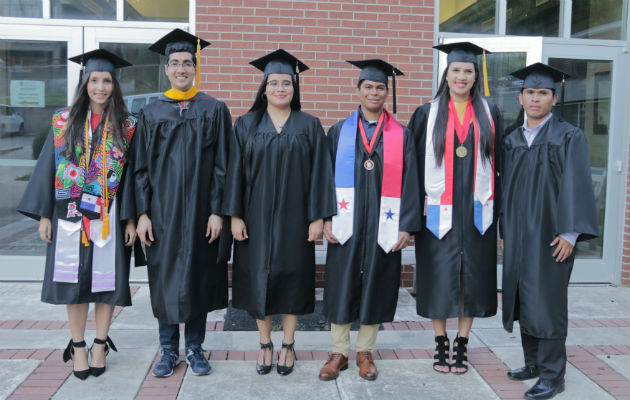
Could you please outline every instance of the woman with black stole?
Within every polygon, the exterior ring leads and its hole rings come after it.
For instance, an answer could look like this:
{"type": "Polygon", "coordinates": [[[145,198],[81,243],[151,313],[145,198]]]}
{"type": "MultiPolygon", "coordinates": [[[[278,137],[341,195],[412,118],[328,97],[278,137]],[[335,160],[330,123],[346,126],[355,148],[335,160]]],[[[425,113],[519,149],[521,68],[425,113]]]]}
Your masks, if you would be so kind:
{"type": "Polygon", "coordinates": [[[468,337],[474,317],[489,317],[496,314],[497,306],[496,282],[497,240],[497,221],[499,213],[499,186],[500,146],[503,130],[499,109],[482,98],[482,85],[488,97],[488,83],[480,77],[476,56],[484,54],[483,70],[485,75],[485,50],[469,42],[460,42],[433,47],[448,54],[447,65],[434,100],[416,109],[408,125],[416,138],[420,188],[425,198],[422,231],[416,235],[416,268],[417,314],[432,319],[435,333],[434,369],[439,372],[461,374],[468,371],[467,352],[468,337]],[[458,318],[458,332],[453,344],[453,357],[449,362],[450,345],[446,331],[446,318],[458,318]]]}
{"type": "Polygon", "coordinates": [[[46,140],[29,183],[17,210],[23,214],[39,221],[39,233],[42,240],[47,243],[46,261],[41,300],[46,303],[66,305],[69,325],[72,337],[63,354],[64,362],[73,359],[73,374],[83,381],[91,374],[96,377],[105,372],[105,358],[110,348],[117,351],[108,333],[115,306],[130,306],[129,269],[132,247],[135,241],[135,211],[133,188],[125,179],[128,161],[128,150],[136,127],[136,119],[129,115],[124,103],[120,86],[114,69],[132,65],[106,50],[99,49],[69,59],[84,66],[72,107],[59,110],[53,115],[51,131],[46,140]],[[91,360],[88,365],[88,353],[84,339],[89,303],[94,303],[96,336],[89,352],[91,360]]]}
{"type": "Polygon", "coordinates": [[[325,134],[318,118],[301,111],[298,74],[309,68],[287,51],[280,49],[250,63],[265,74],[250,111],[236,120],[230,147],[230,156],[222,214],[231,216],[231,230],[235,239],[232,280],[232,306],[245,310],[256,319],[260,336],[260,352],[256,367],[258,374],[267,374],[272,368],[273,345],[270,335],[273,314],[282,314],[284,337],[277,364],[277,372],[282,375],[291,374],[295,363],[294,338],[298,315],[312,313],[314,309],[315,241],[322,238],[323,219],[335,214],[333,174],[325,134]]]}

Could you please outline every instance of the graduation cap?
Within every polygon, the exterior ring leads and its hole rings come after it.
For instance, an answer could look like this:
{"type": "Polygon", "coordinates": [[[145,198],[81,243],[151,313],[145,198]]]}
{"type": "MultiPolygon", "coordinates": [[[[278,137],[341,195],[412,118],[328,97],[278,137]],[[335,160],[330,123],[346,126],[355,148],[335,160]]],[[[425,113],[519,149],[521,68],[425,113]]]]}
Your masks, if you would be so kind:
{"type": "Polygon", "coordinates": [[[372,81],[384,83],[387,85],[389,76],[392,77],[393,101],[393,113],[397,113],[396,104],[396,86],[395,77],[398,75],[402,76],[404,73],[392,65],[380,59],[369,59],[365,60],[347,60],[347,62],[361,69],[362,70],[359,77],[359,82],[366,79],[372,81]]]}
{"type": "Polygon", "coordinates": [[[555,83],[562,81],[571,76],[559,70],[545,64],[538,62],[525,67],[509,74],[523,81],[522,88],[542,89],[541,88],[555,89],[555,83]]]}
{"type": "Polygon", "coordinates": [[[447,64],[454,62],[468,62],[477,64],[477,56],[482,54],[482,67],[484,87],[484,94],[487,98],[490,95],[487,77],[487,67],[485,54],[491,54],[491,52],[470,42],[455,42],[457,43],[452,43],[433,46],[434,49],[447,53],[447,64]]]}
{"type": "Polygon", "coordinates": [[[105,71],[113,74],[115,69],[133,65],[132,64],[112,53],[104,49],[97,49],[92,51],[91,51],[69,58],[69,60],[82,66],[82,74],[88,74],[95,71],[105,71]]]}
{"type": "Polygon", "coordinates": [[[543,63],[537,62],[509,74],[519,79],[523,80],[522,88],[541,89],[551,89],[555,90],[555,82],[562,82],[561,88],[560,105],[560,114],[563,115],[564,103],[564,95],[565,79],[571,76],[564,72],[543,63]]]}
{"type": "Polygon", "coordinates": [[[264,56],[250,62],[251,65],[264,72],[265,77],[273,73],[293,75],[296,75],[309,69],[310,68],[297,58],[288,52],[282,49],[278,49],[264,56]]]}
{"type": "Polygon", "coordinates": [[[200,83],[200,50],[212,44],[207,41],[180,29],[176,28],[161,38],[150,46],[149,50],[156,52],[167,57],[176,52],[188,52],[196,56],[196,72],[195,81],[198,86],[200,83]]]}
{"type": "Polygon", "coordinates": [[[288,52],[282,49],[278,49],[264,56],[250,62],[250,64],[263,72],[265,78],[269,75],[274,73],[295,76],[295,80],[297,88],[297,94],[299,97],[299,73],[303,72],[309,69],[309,67],[297,58],[288,52]]]}

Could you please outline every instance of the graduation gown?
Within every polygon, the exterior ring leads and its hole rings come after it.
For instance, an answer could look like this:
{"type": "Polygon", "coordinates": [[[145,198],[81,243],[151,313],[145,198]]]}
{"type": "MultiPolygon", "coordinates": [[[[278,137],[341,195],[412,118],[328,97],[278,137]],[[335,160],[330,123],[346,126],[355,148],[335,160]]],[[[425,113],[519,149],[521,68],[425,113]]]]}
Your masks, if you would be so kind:
{"type": "MultiPolygon", "coordinates": [[[[400,283],[401,251],[385,253],[377,242],[381,194],[383,163],[382,127],[378,132],[374,132],[378,137],[373,149],[371,158],[376,167],[370,171],[364,169],[364,163],[368,158],[368,154],[358,129],[357,129],[355,153],[355,185],[353,234],[344,245],[329,243],[327,251],[324,298],[324,312],[330,322],[337,324],[346,324],[358,320],[360,324],[369,325],[392,321],[395,313],[400,283]]],[[[403,171],[399,230],[413,234],[420,229],[420,202],[417,184],[417,171],[415,149],[412,134],[404,127],[403,162],[403,171]]],[[[340,121],[330,128],[327,135],[330,145],[331,159],[335,165],[339,135],[344,121],[340,121]]]]}
{"type": "Polygon", "coordinates": [[[529,148],[520,126],[506,137],[504,143],[504,172],[503,203],[501,224],[504,241],[503,289],[503,325],[511,333],[514,320],[519,320],[522,332],[538,338],[553,339],[564,338],[567,334],[567,293],[575,252],[564,262],[556,262],[552,255],[555,248],[548,246],[556,236],[563,233],[576,232],[580,234],[578,240],[592,239],[598,235],[598,224],[586,138],[581,130],[554,116],[541,128],[529,148]]]}
{"type": "Polygon", "coordinates": [[[218,262],[220,238],[209,244],[205,234],[210,214],[221,215],[221,206],[227,163],[228,138],[231,131],[231,118],[227,105],[199,91],[190,101],[187,107],[182,110],[177,101],[161,95],[159,99],[145,107],[140,114],[136,136],[134,164],[137,216],[146,213],[150,216],[155,241],[150,247],[146,247],[151,302],[154,315],[162,323],[173,324],[187,321],[209,311],[226,307],[228,298],[227,281],[227,267],[225,256],[218,262]]]}
{"type": "Polygon", "coordinates": [[[117,222],[115,226],[116,231],[115,252],[115,291],[93,293],[91,289],[92,279],[92,270],[93,244],[90,240],[88,247],[79,244],[79,260],[78,283],[53,282],[57,225],[59,218],[55,201],[55,149],[53,143],[53,133],[52,128],[47,137],[28,185],[18,206],[17,211],[38,221],[42,217],[50,219],[52,224],[52,243],[47,244],[46,253],[46,259],[42,289],[41,301],[52,304],[79,304],[97,302],[118,306],[131,306],[131,297],[129,285],[129,271],[132,248],[124,246],[124,232],[127,220],[135,218],[135,210],[133,186],[133,181],[128,179],[128,163],[124,168],[123,176],[113,204],[116,208],[117,222]]]}
{"type": "Polygon", "coordinates": [[[301,111],[293,110],[280,133],[276,132],[273,122],[266,111],[258,122],[258,113],[249,113],[237,119],[230,144],[230,157],[223,211],[225,215],[235,216],[244,219],[249,239],[241,242],[235,240],[232,279],[232,306],[246,310],[255,318],[260,319],[273,314],[305,314],[314,312],[315,294],[315,242],[307,242],[309,222],[334,215],[336,209],[333,196],[334,190],[332,170],[326,138],[319,119],[301,111]]]}
{"type": "MultiPolygon", "coordinates": [[[[497,258],[497,224],[500,208],[500,179],[498,174],[500,163],[500,146],[503,129],[499,110],[496,106],[489,104],[495,128],[495,181],[493,223],[482,236],[474,224],[474,170],[475,166],[474,135],[474,128],[471,123],[464,144],[468,155],[463,158],[453,155],[453,185],[452,228],[440,241],[426,226],[426,215],[422,215],[422,228],[415,238],[416,262],[416,303],[417,313],[425,318],[440,319],[462,316],[469,317],[489,317],[495,315],[497,310],[496,278],[497,258]],[[462,315],[460,302],[463,293],[464,310],[462,315]]],[[[426,197],[425,186],[425,159],[427,134],[427,123],[431,102],[416,109],[409,122],[408,127],[415,137],[418,160],[418,178],[421,200],[417,207],[422,209],[426,197]]],[[[459,138],[455,134],[454,151],[460,144],[459,138]]]]}

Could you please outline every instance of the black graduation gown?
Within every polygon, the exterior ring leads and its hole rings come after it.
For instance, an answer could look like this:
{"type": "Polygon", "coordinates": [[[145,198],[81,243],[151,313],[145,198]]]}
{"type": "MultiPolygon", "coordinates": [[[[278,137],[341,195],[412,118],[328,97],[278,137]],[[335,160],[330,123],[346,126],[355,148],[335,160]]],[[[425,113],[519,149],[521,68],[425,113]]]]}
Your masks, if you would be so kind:
{"type": "MultiPolygon", "coordinates": [[[[499,216],[501,187],[499,178],[500,162],[500,146],[503,130],[500,112],[496,106],[489,104],[495,128],[495,167],[495,185],[493,223],[482,236],[474,224],[474,129],[471,123],[464,145],[469,155],[461,159],[454,154],[453,186],[452,228],[440,241],[426,226],[426,216],[422,215],[422,230],[415,237],[416,257],[416,303],[417,313],[425,318],[442,319],[461,316],[472,317],[489,317],[495,315],[497,310],[497,268],[497,221],[499,216]],[[462,288],[463,292],[464,309],[462,314],[460,303],[462,288]]],[[[409,122],[408,128],[413,132],[416,142],[418,158],[418,180],[422,202],[417,207],[423,207],[426,196],[424,184],[427,123],[431,102],[416,109],[409,122]]],[[[455,134],[454,149],[461,143],[455,134]]]]}
{"type": "Polygon", "coordinates": [[[115,291],[91,293],[93,243],[87,247],[80,245],[79,260],[78,283],[53,282],[55,248],[58,217],[55,205],[55,161],[52,128],[46,140],[26,189],[16,211],[38,221],[42,216],[52,220],[52,236],[53,242],[47,245],[45,267],[41,298],[43,302],[54,304],[79,304],[96,302],[119,306],[131,306],[131,297],[129,285],[129,275],[131,252],[131,247],[124,246],[124,232],[127,220],[135,218],[135,208],[133,192],[133,181],[128,179],[128,166],[126,164],[120,186],[116,194],[115,206],[117,215],[115,253],[115,291]]]}
{"type": "Polygon", "coordinates": [[[178,102],[163,95],[155,102],[145,107],[140,114],[136,136],[134,164],[137,216],[147,212],[151,220],[155,241],[150,247],[146,247],[151,303],[155,317],[162,323],[172,324],[189,321],[203,313],[227,307],[228,294],[227,283],[227,265],[223,258],[217,262],[220,238],[209,244],[205,234],[209,216],[213,214],[221,215],[221,205],[227,164],[228,138],[231,131],[231,118],[227,105],[201,92],[192,98],[186,109],[181,109],[178,102]]]}
{"type": "Polygon", "coordinates": [[[555,247],[548,246],[558,234],[574,232],[580,233],[578,240],[592,239],[598,235],[598,221],[593,191],[587,142],[582,130],[553,116],[541,129],[529,148],[520,126],[506,137],[504,143],[504,171],[503,204],[501,222],[505,248],[504,252],[502,309],[504,328],[511,333],[514,320],[519,320],[522,332],[538,338],[553,339],[564,338],[567,334],[567,291],[575,253],[564,262],[558,264],[552,256],[555,247]]]}
{"type": "Polygon", "coordinates": [[[336,211],[332,170],[326,138],[319,119],[301,111],[293,110],[281,131],[277,133],[269,115],[265,112],[258,123],[256,113],[249,113],[237,119],[230,144],[230,157],[223,209],[224,214],[244,219],[249,239],[241,242],[235,241],[232,280],[232,306],[246,310],[255,318],[260,319],[273,314],[305,314],[314,312],[315,276],[315,243],[307,241],[309,222],[334,215],[336,211]]]}
{"type": "MultiPolygon", "coordinates": [[[[358,319],[360,324],[369,325],[392,321],[395,313],[400,283],[401,251],[385,253],[377,242],[379,219],[383,161],[383,149],[382,130],[374,133],[379,135],[373,149],[371,158],[375,164],[375,168],[369,172],[362,164],[369,158],[361,136],[357,128],[356,142],[353,234],[344,245],[329,243],[327,252],[324,297],[324,312],[330,322],[337,324],[348,324],[358,319]]],[[[411,132],[404,128],[403,173],[399,230],[413,234],[420,229],[420,202],[417,184],[417,173],[415,149],[411,132]]],[[[343,120],[329,128],[328,135],[333,166],[336,156],[339,136],[343,120]]]]}

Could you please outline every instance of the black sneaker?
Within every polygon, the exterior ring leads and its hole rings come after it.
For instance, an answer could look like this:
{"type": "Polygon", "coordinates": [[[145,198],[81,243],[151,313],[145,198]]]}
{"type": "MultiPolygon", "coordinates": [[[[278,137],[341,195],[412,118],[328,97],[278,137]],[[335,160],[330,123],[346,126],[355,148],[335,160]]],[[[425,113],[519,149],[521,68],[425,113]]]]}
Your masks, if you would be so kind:
{"type": "Polygon", "coordinates": [[[180,363],[178,352],[172,347],[167,345],[168,346],[162,346],[162,355],[160,360],[155,366],[151,374],[156,377],[168,377],[172,375],[176,366],[180,363]]]}
{"type": "Polygon", "coordinates": [[[191,372],[195,375],[206,375],[210,373],[212,369],[207,359],[205,358],[202,347],[199,345],[191,345],[186,348],[186,363],[190,366],[191,372]]]}

